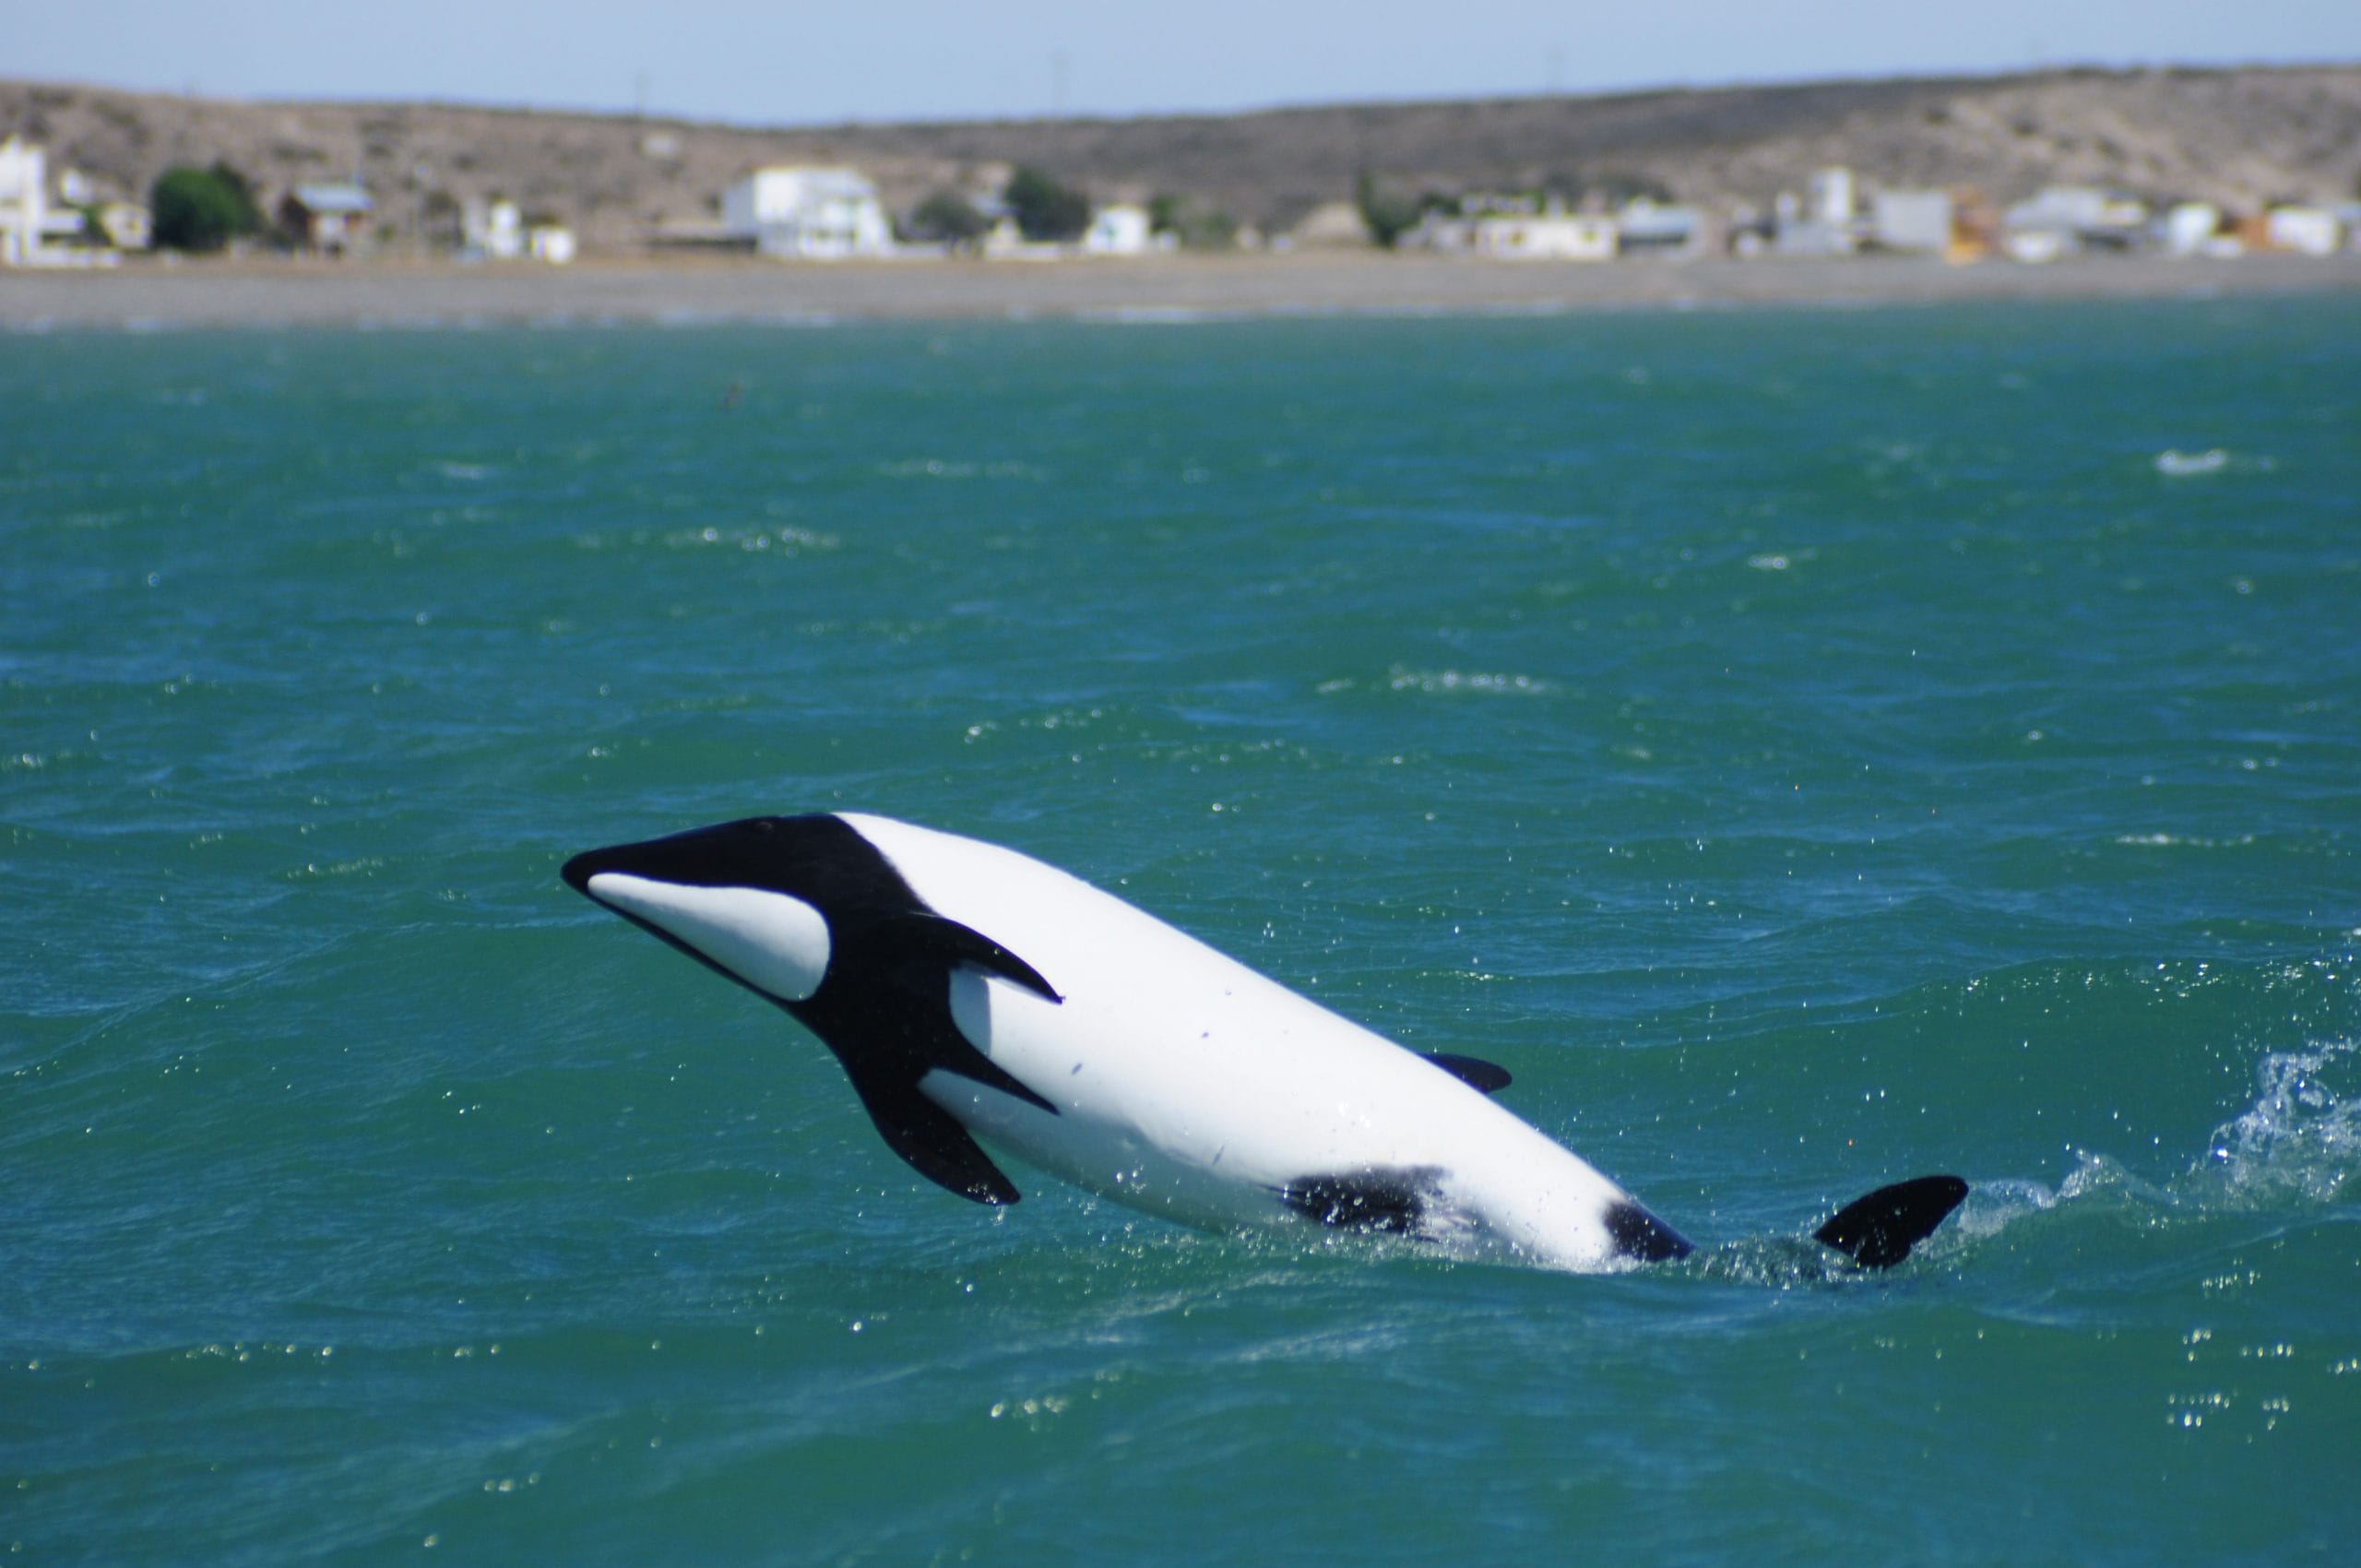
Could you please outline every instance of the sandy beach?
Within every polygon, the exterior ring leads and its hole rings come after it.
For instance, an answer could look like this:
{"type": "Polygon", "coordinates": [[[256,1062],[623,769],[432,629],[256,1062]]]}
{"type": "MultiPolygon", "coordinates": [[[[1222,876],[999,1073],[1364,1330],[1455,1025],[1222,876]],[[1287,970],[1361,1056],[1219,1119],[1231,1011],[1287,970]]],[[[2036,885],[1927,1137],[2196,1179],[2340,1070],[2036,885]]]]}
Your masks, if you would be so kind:
{"type": "Polygon", "coordinates": [[[1544,312],[1597,309],[1923,303],[1995,299],[2191,298],[2361,289],[2361,252],[2319,258],[2272,254],[2222,260],[2092,255],[2035,267],[1997,261],[1964,267],[1904,258],[1635,261],[1600,265],[1492,262],[1427,255],[1351,252],[1013,263],[964,260],[782,264],[751,261],[586,263],[568,267],[266,260],[144,261],[104,270],[0,273],[0,330],[445,326],[626,322],[662,323],[1012,318],[1137,318],[1308,314],[1544,312]]]}

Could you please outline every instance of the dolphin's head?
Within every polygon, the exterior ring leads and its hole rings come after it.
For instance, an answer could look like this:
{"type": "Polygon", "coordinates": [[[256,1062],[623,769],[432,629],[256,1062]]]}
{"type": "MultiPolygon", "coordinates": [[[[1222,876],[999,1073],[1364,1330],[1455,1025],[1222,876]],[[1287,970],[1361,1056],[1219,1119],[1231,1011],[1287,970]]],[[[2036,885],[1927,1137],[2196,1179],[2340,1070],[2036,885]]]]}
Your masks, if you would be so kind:
{"type": "Polygon", "coordinates": [[[569,859],[561,873],[571,886],[732,979],[780,1003],[803,1002],[818,991],[827,976],[836,922],[866,912],[900,884],[887,870],[888,887],[880,884],[881,855],[847,823],[833,815],[748,818],[658,838],[592,850],[569,859]]]}

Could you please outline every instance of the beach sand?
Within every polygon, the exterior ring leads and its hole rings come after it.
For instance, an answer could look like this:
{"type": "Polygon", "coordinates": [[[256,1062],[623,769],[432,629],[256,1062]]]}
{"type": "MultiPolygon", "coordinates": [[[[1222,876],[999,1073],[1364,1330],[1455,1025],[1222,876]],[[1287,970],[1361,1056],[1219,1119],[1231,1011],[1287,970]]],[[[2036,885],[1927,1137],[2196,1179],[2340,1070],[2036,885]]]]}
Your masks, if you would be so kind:
{"type": "Polygon", "coordinates": [[[2181,298],[2361,289],[2361,252],[2319,258],[2268,254],[2223,260],[2090,255],[2036,267],[1997,261],[1964,267],[1912,258],[1634,260],[1608,264],[1511,263],[1373,251],[991,263],[970,259],[784,264],[738,258],[680,262],[588,262],[564,268],[541,266],[145,259],[110,269],[0,272],[0,329],[496,325],[576,322],[786,322],[848,319],[1078,318],[1383,313],[1541,312],[1590,309],[1910,303],[1992,299],[2181,298]]]}

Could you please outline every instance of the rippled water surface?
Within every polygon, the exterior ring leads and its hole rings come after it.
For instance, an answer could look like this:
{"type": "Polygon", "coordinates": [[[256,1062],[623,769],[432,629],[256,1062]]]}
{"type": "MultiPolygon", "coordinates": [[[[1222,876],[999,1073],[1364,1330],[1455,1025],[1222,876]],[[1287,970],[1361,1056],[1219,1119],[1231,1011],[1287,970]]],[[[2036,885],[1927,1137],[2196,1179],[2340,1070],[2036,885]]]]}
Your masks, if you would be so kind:
{"type": "Polygon", "coordinates": [[[0,346],[0,1547],[58,1562],[2276,1562],[2354,1560],[2361,1446],[2361,303],[2308,301],[1467,320],[18,338],[0,346]],[[782,1016],[577,899],[555,877],[571,850],[760,811],[876,810],[1006,842],[1076,871],[1406,1041],[1506,1063],[1510,1102],[1709,1246],[1693,1263],[1609,1278],[1445,1263],[1415,1249],[1194,1235],[1015,1171],[1027,1201],[991,1215],[930,1187],[884,1150],[825,1052],[782,1016]],[[1891,1178],[1942,1169],[1975,1182],[1963,1216],[1892,1277],[1835,1277],[1797,1239],[1833,1205],[1891,1178]]]}

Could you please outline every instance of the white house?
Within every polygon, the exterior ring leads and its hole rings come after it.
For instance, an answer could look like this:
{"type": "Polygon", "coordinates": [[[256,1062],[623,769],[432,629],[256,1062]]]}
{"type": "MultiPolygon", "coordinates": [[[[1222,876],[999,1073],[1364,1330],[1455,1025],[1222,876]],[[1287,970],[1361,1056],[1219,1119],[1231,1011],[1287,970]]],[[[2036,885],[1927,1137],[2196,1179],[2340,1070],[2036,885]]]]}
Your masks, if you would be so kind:
{"type": "Polygon", "coordinates": [[[1809,217],[1816,221],[1833,225],[1850,225],[1857,216],[1855,178],[1852,170],[1843,166],[1829,166],[1814,172],[1809,177],[1808,184],[1809,217]]]}
{"type": "Polygon", "coordinates": [[[2317,256],[2330,255],[2341,247],[2343,238],[2342,224],[2335,214],[2323,208],[2291,204],[2271,208],[2264,217],[2265,237],[2271,248],[2317,256]]]}
{"type": "Polygon", "coordinates": [[[487,201],[472,197],[462,208],[462,241],[465,251],[492,260],[509,260],[520,257],[526,250],[526,235],[521,208],[517,203],[504,199],[487,201]]]}
{"type": "Polygon", "coordinates": [[[1871,200],[1870,236],[1876,247],[1893,252],[1942,255],[1952,244],[1954,222],[1954,201],[1948,190],[1939,189],[1882,189],[1876,192],[1871,200]]]}
{"type": "Polygon", "coordinates": [[[1145,209],[1133,204],[1118,203],[1097,208],[1080,244],[1086,254],[1109,255],[1139,255],[1154,248],[1150,214],[1145,209]]]}
{"type": "Polygon", "coordinates": [[[47,224],[46,164],[44,149],[26,142],[20,136],[12,136],[0,145],[0,263],[13,266],[32,265],[45,259],[44,235],[47,224]]]}
{"type": "Polygon", "coordinates": [[[1470,248],[1481,255],[1498,259],[1526,260],[1608,261],[1618,255],[1619,229],[1614,217],[1596,214],[1572,214],[1555,208],[1540,214],[1488,214],[1474,220],[1470,248]]]}
{"type": "Polygon", "coordinates": [[[2001,248],[2016,260],[2037,262],[2088,249],[2129,249],[2139,240],[2150,219],[2146,205],[2093,186],[2048,186],[2006,210],[2001,248]]]}
{"type": "Polygon", "coordinates": [[[2209,202],[2189,201],[2177,204],[2168,209],[2160,220],[2160,238],[2168,254],[2178,256],[2197,255],[2205,252],[2222,229],[2223,213],[2218,206],[2209,202]]]}
{"type": "Polygon", "coordinates": [[[1628,203],[1617,218],[1618,245],[1622,254],[1694,254],[1702,247],[1706,231],[1705,215],[1694,207],[1663,204],[1643,196],[1628,203]]]}
{"type": "Polygon", "coordinates": [[[892,248],[891,228],[873,184],[853,169],[838,167],[779,166],[756,170],[728,189],[723,201],[723,228],[735,239],[753,242],[761,254],[780,257],[827,259],[889,254],[892,248]]]}
{"type": "Polygon", "coordinates": [[[1779,255],[1848,255],[1857,248],[1853,213],[1853,191],[1850,172],[1840,167],[1818,171],[1811,178],[1809,208],[1791,192],[1781,192],[1775,199],[1771,234],[1772,250],[1779,255]]]}
{"type": "Polygon", "coordinates": [[[1396,241],[1398,247],[1471,254],[1501,260],[1605,261],[1613,259],[1618,250],[1619,223],[1609,215],[1569,213],[1554,199],[1543,209],[1529,197],[1482,196],[1464,198],[1459,214],[1432,210],[1396,241]]]}

